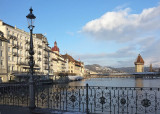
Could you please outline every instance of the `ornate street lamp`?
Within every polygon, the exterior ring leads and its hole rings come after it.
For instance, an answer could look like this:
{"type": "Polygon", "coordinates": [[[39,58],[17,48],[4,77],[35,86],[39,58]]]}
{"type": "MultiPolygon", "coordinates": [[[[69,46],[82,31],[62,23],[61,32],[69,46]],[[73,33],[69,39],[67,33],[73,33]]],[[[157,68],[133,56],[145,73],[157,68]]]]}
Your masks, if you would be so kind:
{"type": "Polygon", "coordinates": [[[28,21],[28,27],[30,30],[30,47],[29,51],[30,57],[29,56],[30,62],[29,60],[30,72],[29,87],[29,94],[30,100],[29,107],[32,112],[33,108],[34,110],[36,106],[35,105],[35,94],[34,87],[33,72],[34,72],[33,69],[35,62],[34,61],[33,54],[34,56],[33,43],[32,32],[34,27],[33,23],[34,25],[34,19],[37,18],[33,15],[35,14],[32,14],[33,9],[32,8],[28,9],[30,10],[30,13],[26,16],[28,21]]]}

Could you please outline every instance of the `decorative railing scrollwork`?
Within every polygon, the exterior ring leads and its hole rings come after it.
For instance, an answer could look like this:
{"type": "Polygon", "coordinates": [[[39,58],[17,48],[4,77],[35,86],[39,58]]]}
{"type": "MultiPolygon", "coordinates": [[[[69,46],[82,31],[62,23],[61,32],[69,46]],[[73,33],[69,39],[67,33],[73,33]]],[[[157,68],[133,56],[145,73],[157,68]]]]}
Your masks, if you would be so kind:
{"type": "MultiPolygon", "coordinates": [[[[132,114],[159,114],[160,112],[160,89],[158,88],[150,88],[128,87],[119,87],[89,86],[90,85],[82,86],[63,86],[59,85],[39,86],[37,85],[35,89],[35,95],[36,97],[35,102],[37,107],[44,108],[49,108],[54,110],[71,111],[104,114],[108,113],[111,114],[119,114],[123,113],[132,114]]],[[[29,100],[28,98],[29,90],[28,86],[14,85],[12,86],[0,86],[0,104],[13,105],[24,106],[28,106],[29,100]]]]}
{"type": "Polygon", "coordinates": [[[40,107],[66,111],[70,111],[87,112],[88,109],[88,113],[99,113],[104,114],[108,113],[113,114],[124,113],[133,114],[131,113],[149,114],[153,114],[160,113],[160,93],[159,88],[151,88],[153,89],[148,88],[144,88],[126,87],[105,87],[99,86],[101,87],[93,86],[88,86],[88,90],[86,86],[74,86],[76,87],[70,86],[54,86],[50,88],[43,88],[39,89],[37,95],[41,95],[41,97],[36,97],[37,101],[37,105],[40,107]]]}

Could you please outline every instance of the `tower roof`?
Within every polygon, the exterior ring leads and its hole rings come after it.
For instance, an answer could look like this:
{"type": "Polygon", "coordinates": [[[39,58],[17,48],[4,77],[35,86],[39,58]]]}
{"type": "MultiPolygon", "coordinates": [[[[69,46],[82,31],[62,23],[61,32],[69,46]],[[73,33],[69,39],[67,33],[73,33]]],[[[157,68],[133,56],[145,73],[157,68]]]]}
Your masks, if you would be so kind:
{"type": "Polygon", "coordinates": [[[135,59],[135,64],[140,63],[140,64],[144,64],[144,61],[140,54],[139,54],[136,60],[135,59]]]}
{"type": "Polygon", "coordinates": [[[57,45],[57,44],[56,40],[54,43],[54,47],[51,48],[52,51],[58,51],[59,53],[59,49],[57,45]]]}

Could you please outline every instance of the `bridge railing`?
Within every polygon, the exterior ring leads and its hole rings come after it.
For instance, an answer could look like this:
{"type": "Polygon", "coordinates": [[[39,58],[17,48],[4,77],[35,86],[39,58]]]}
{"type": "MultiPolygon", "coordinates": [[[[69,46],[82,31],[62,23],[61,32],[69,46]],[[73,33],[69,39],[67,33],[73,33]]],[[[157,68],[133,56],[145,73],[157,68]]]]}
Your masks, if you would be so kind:
{"type": "Polygon", "coordinates": [[[116,114],[120,113],[137,114],[137,113],[144,114],[156,114],[160,113],[160,93],[159,88],[150,88],[120,87],[107,87],[99,86],[101,87],[95,86],[91,86],[85,85],[87,86],[70,86],[66,87],[62,86],[55,86],[51,88],[40,88],[36,95],[37,97],[37,101],[36,103],[38,107],[49,108],[58,110],[69,111],[85,112],[92,113],[105,113],[116,114]]]}
{"type": "Polygon", "coordinates": [[[29,94],[28,87],[26,84],[21,85],[23,84],[2,84],[4,85],[0,85],[0,104],[3,105],[8,105],[21,106],[25,106],[25,107],[29,105],[29,96],[28,98],[29,94]]]}
{"type": "MultiPolygon", "coordinates": [[[[128,87],[115,87],[93,86],[88,86],[90,85],[82,86],[58,86],[52,85],[54,86],[36,86],[36,90],[35,95],[36,99],[35,102],[37,107],[43,108],[47,108],[55,110],[68,111],[73,111],[91,113],[99,113],[104,114],[108,113],[113,114],[125,113],[132,114],[159,114],[160,112],[160,88],[150,88],[128,87]]],[[[28,86],[17,85],[14,85],[10,86],[0,86],[0,104],[10,105],[27,106],[28,106],[29,102],[29,95],[28,86]]]]}

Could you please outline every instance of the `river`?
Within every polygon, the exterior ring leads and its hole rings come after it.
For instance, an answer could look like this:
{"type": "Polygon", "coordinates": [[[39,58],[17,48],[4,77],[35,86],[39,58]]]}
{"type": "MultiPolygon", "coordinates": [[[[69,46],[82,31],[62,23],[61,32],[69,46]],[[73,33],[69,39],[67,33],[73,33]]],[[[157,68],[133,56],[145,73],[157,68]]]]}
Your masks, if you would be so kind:
{"type": "MultiPolygon", "coordinates": [[[[112,114],[126,113],[133,114],[137,113],[142,114],[160,114],[160,93],[159,89],[160,85],[160,78],[154,79],[134,78],[102,77],[100,78],[92,78],[84,79],[80,81],[76,81],[65,84],[49,85],[37,86],[35,90],[36,90],[35,97],[35,103],[37,107],[43,108],[47,108],[56,110],[69,111],[84,112],[88,111],[92,113],[103,114],[109,113],[112,114]],[[143,87],[150,87],[148,88],[141,88],[143,87]],[[90,86],[86,86],[87,83],[90,86]]],[[[1,89],[2,95],[0,92],[0,104],[22,106],[29,106],[29,91],[28,87],[19,86],[17,87],[5,88],[1,89]]]]}
{"type": "Polygon", "coordinates": [[[80,81],[76,81],[68,83],[69,86],[85,86],[88,82],[89,86],[100,86],[115,87],[160,87],[160,80],[159,78],[155,79],[137,78],[120,78],[116,77],[118,78],[114,77],[104,77],[100,78],[94,78],[84,79],[80,81]]]}

